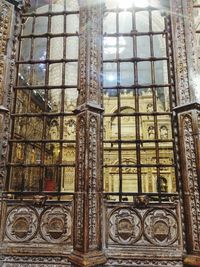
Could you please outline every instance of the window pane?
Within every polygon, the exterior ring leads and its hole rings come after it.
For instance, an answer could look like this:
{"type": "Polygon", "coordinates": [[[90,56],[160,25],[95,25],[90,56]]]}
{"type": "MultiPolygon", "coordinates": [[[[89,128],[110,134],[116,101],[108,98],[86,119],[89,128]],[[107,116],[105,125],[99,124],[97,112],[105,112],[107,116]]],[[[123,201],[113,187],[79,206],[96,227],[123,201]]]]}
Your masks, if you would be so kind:
{"type": "Polygon", "coordinates": [[[117,68],[117,64],[113,63],[105,63],[104,65],[103,63],[104,75],[104,86],[108,87],[109,86],[115,86],[117,83],[117,75],[116,70],[117,68]]]}
{"type": "Polygon", "coordinates": [[[59,38],[52,38],[50,42],[50,59],[62,59],[63,57],[63,38],[61,37],[57,37],[59,38]]]}
{"type": "MultiPolygon", "coordinates": [[[[17,191],[38,191],[55,192],[59,195],[61,191],[73,193],[74,187],[75,165],[75,141],[76,121],[73,112],[76,106],[78,92],[76,87],[77,83],[78,59],[78,44],[79,14],[67,14],[66,11],[75,11],[77,13],[79,6],[78,1],[74,0],[48,1],[35,1],[28,12],[24,15],[25,21],[22,27],[22,31],[19,38],[21,43],[19,46],[20,61],[17,66],[18,77],[17,84],[16,92],[14,96],[14,104],[12,124],[13,129],[11,138],[10,153],[11,165],[15,163],[14,167],[9,167],[10,179],[10,184],[8,190],[17,191]],[[20,38],[24,35],[32,35],[27,38],[20,38]],[[69,32],[72,36],[63,36],[69,32]],[[30,64],[30,60],[38,61],[30,64]],[[66,27],[63,26],[66,17],[66,27]],[[40,15],[34,16],[35,12],[40,15]],[[68,89],[69,84],[73,87],[68,89]],[[57,12],[66,12],[62,14],[57,12]],[[48,37],[44,36],[48,33],[48,37]]],[[[64,196],[63,199],[72,199],[64,196]]]]}

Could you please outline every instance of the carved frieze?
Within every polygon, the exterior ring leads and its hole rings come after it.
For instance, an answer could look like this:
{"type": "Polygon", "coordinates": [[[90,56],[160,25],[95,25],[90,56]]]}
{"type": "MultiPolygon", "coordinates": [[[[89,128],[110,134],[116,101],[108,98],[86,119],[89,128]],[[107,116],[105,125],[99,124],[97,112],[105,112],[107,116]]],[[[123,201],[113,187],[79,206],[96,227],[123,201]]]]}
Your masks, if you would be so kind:
{"type": "Polygon", "coordinates": [[[0,261],[1,267],[50,267],[48,266],[56,267],[60,267],[71,266],[66,257],[32,257],[22,256],[24,257],[16,256],[8,256],[0,255],[0,261]]]}
{"type": "Polygon", "coordinates": [[[131,267],[132,266],[137,266],[150,267],[148,266],[155,267],[159,266],[176,267],[182,267],[183,265],[182,261],[180,260],[176,260],[178,261],[173,260],[169,261],[170,260],[164,260],[140,259],[131,259],[117,258],[119,259],[113,258],[109,258],[105,266],[115,266],[115,267],[119,266],[123,266],[123,267],[127,266],[131,267]]]}

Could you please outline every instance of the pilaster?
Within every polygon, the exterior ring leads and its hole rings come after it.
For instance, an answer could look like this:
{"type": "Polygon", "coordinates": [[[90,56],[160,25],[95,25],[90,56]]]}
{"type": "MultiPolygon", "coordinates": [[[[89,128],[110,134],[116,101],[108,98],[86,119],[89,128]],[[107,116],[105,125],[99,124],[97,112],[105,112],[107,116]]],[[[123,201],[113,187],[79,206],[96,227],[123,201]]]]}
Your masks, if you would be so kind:
{"type": "MultiPolygon", "coordinates": [[[[6,164],[8,144],[9,124],[9,110],[11,102],[11,90],[13,78],[14,67],[14,63],[13,56],[14,58],[13,49],[13,37],[14,11],[14,6],[6,1],[2,0],[0,4],[0,196],[3,190],[6,177],[6,164]]],[[[1,207],[1,200],[0,205],[1,207]]]]}
{"type": "Polygon", "coordinates": [[[200,266],[200,194],[200,121],[200,108],[199,99],[197,99],[196,94],[199,89],[197,82],[197,73],[198,69],[197,64],[197,56],[195,38],[195,33],[192,10],[192,1],[188,0],[184,1],[180,0],[171,1],[172,11],[172,20],[174,40],[174,55],[176,84],[177,106],[174,110],[176,113],[178,121],[179,149],[181,169],[181,182],[183,194],[184,218],[185,218],[186,248],[187,254],[183,263],[187,266],[200,266]]]}
{"type": "Polygon", "coordinates": [[[101,228],[102,182],[102,169],[101,148],[102,144],[101,135],[102,105],[101,88],[101,42],[102,20],[102,8],[101,1],[88,1],[80,1],[80,35],[79,70],[79,94],[77,111],[77,129],[76,138],[77,142],[76,171],[75,193],[74,204],[74,250],[69,259],[74,266],[99,266],[107,261],[102,251],[101,242],[101,228]]]}

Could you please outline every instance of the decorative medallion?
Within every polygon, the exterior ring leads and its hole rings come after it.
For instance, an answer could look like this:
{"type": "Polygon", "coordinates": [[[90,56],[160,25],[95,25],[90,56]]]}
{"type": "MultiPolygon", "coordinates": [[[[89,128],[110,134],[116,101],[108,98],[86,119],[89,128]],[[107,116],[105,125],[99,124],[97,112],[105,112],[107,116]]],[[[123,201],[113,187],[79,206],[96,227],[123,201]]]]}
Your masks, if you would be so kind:
{"type": "Polygon", "coordinates": [[[21,242],[28,241],[34,238],[34,237],[37,233],[38,225],[38,217],[34,209],[31,208],[26,206],[19,206],[14,208],[9,212],[6,223],[6,234],[9,239],[16,242],[21,242]]]}
{"type": "Polygon", "coordinates": [[[142,233],[142,225],[140,215],[135,211],[130,208],[118,208],[113,211],[110,216],[109,223],[110,221],[109,228],[109,235],[112,241],[116,243],[123,244],[132,244],[136,242],[140,237],[142,233]]]}
{"type": "Polygon", "coordinates": [[[167,246],[176,242],[178,237],[178,226],[176,218],[173,212],[167,209],[157,209],[153,210],[153,209],[149,211],[148,211],[144,217],[144,234],[147,240],[155,245],[167,246]]]}
{"type": "Polygon", "coordinates": [[[67,242],[71,241],[71,229],[72,225],[71,212],[69,208],[58,206],[54,207],[49,207],[46,209],[44,211],[41,215],[40,219],[41,223],[40,228],[40,233],[43,239],[44,239],[49,242],[54,243],[60,243],[67,242]]]}

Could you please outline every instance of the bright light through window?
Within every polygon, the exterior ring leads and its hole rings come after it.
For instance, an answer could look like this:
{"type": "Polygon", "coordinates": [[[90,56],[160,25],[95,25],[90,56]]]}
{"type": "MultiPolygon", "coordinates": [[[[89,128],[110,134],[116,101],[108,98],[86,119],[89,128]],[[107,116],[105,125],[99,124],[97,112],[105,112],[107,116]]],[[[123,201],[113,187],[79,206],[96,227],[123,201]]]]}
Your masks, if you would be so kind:
{"type": "Polygon", "coordinates": [[[118,2],[119,8],[126,9],[130,8],[130,6],[131,8],[133,4],[137,7],[145,8],[146,7],[149,5],[149,0],[118,0],[118,2]]]}
{"type": "MultiPolygon", "coordinates": [[[[115,54],[117,51],[117,38],[113,37],[105,37],[104,40],[104,53],[107,54],[115,54]]],[[[125,48],[126,44],[126,43],[123,37],[119,37],[119,53],[123,52],[125,48]]]]}

